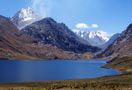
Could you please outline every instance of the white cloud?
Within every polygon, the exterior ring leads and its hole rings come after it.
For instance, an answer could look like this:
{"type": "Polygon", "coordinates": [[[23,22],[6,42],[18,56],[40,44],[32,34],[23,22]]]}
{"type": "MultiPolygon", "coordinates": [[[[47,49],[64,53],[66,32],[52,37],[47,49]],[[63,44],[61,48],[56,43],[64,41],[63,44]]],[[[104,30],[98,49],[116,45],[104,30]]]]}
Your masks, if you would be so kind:
{"type": "Polygon", "coordinates": [[[99,28],[99,25],[95,24],[93,24],[92,23],[91,28],[99,28]]]}
{"type": "Polygon", "coordinates": [[[77,25],[76,23],[76,28],[79,29],[92,29],[99,28],[99,25],[95,24],[91,24],[89,25],[85,23],[78,23],[77,25]]]}
{"type": "Polygon", "coordinates": [[[39,15],[42,17],[48,17],[50,13],[52,5],[50,4],[52,4],[51,1],[52,0],[31,0],[31,6],[38,14],[39,15]]]}
{"type": "Polygon", "coordinates": [[[78,23],[76,26],[77,29],[88,29],[89,27],[87,24],[83,23],[78,23]]]}

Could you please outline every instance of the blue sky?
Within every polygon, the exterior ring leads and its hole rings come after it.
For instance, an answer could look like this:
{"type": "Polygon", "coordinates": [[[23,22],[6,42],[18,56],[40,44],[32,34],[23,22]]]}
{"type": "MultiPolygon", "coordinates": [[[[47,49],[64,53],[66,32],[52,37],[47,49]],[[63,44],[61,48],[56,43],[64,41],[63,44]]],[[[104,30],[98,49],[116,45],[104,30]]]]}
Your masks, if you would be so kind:
{"type": "Polygon", "coordinates": [[[97,24],[99,27],[95,29],[88,29],[91,30],[102,30],[111,33],[111,34],[120,32],[124,30],[131,22],[132,24],[132,0],[1,0],[0,3],[0,14],[5,16],[9,17],[13,16],[16,12],[22,8],[24,8],[30,6],[34,8],[36,12],[42,15],[42,16],[51,17],[60,22],[64,22],[67,25],[72,29],[74,29],[76,24],[80,23],[84,23],[89,25],[93,24],[97,24]]]}

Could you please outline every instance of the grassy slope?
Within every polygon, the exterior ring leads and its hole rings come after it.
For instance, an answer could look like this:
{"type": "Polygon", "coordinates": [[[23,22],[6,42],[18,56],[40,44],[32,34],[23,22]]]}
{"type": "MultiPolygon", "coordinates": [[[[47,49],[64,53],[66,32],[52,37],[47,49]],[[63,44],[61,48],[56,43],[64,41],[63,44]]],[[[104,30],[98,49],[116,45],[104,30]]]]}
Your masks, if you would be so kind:
{"type": "Polygon", "coordinates": [[[128,73],[128,74],[119,75],[117,76],[105,77],[93,79],[77,80],[60,81],[43,82],[27,83],[16,84],[12,84],[0,85],[0,90],[17,90],[15,89],[20,90],[132,90],[132,73],[128,73]]]}
{"type": "Polygon", "coordinates": [[[108,64],[103,67],[111,68],[115,68],[120,70],[124,70],[130,72],[132,72],[132,57],[124,57],[118,58],[120,57],[117,57],[108,62],[108,64]]]}

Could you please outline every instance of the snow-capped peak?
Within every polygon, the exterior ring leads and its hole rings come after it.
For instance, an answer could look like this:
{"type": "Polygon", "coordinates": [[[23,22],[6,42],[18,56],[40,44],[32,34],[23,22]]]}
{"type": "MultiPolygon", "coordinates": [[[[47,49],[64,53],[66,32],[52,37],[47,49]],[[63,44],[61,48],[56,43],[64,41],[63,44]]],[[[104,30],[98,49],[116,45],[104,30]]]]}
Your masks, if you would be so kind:
{"type": "Polygon", "coordinates": [[[18,14],[19,18],[20,18],[24,21],[31,20],[32,19],[36,19],[36,15],[33,10],[29,7],[28,8],[24,9],[26,8],[22,8],[19,12],[18,14]]]}
{"type": "Polygon", "coordinates": [[[109,41],[109,40],[111,36],[111,34],[110,36],[107,32],[101,31],[95,31],[81,30],[73,30],[77,35],[81,37],[85,40],[89,42],[91,45],[100,47],[100,46],[104,44],[108,41],[109,41]]]}
{"type": "Polygon", "coordinates": [[[102,31],[96,31],[94,32],[89,32],[89,38],[92,38],[99,37],[105,41],[107,42],[109,40],[110,36],[110,35],[107,34],[109,33],[102,31]]]}
{"type": "Polygon", "coordinates": [[[36,21],[42,19],[37,15],[36,14],[30,7],[27,8],[23,8],[15,14],[16,15],[11,18],[13,19],[11,19],[14,24],[20,29],[21,29],[26,26],[36,21]]]}

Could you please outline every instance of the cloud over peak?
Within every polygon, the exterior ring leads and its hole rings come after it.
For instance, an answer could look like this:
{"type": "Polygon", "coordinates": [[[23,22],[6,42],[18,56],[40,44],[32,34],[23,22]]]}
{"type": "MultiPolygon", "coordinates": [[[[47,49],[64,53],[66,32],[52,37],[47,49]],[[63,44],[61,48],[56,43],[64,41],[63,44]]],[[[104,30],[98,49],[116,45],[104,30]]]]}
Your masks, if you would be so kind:
{"type": "Polygon", "coordinates": [[[76,28],[79,29],[88,29],[89,27],[87,24],[83,23],[78,23],[77,25],[76,23],[76,28]]]}
{"type": "Polygon", "coordinates": [[[99,28],[99,25],[95,24],[91,24],[89,25],[85,23],[78,23],[77,25],[76,23],[76,28],[79,29],[90,29],[88,28],[92,29],[99,28]]]}
{"type": "Polygon", "coordinates": [[[91,28],[99,28],[99,25],[95,24],[93,24],[92,23],[91,28]]]}

